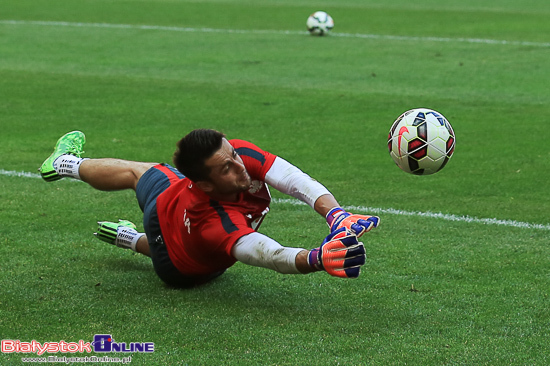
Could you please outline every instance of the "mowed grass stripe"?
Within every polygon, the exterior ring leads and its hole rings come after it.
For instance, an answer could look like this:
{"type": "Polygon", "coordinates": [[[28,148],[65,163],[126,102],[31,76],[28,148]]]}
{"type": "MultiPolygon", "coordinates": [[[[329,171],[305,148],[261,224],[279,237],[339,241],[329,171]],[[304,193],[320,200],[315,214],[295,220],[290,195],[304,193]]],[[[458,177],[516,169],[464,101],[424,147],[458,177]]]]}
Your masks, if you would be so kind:
{"type": "MultiPolygon", "coordinates": [[[[270,34],[293,35],[303,35],[308,33],[305,31],[271,30],[255,30],[233,29],[202,28],[149,25],[116,24],[108,23],[87,23],[77,22],[43,21],[5,20],[0,20],[0,24],[5,25],[32,25],[41,26],[64,27],[102,28],[123,29],[156,30],[174,32],[211,33],[248,34],[270,34]]],[[[463,43],[470,43],[494,45],[528,46],[539,47],[550,47],[550,42],[539,42],[521,41],[499,40],[489,39],[467,38],[433,37],[403,36],[353,33],[343,33],[333,32],[331,35],[335,37],[371,39],[378,39],[411,42],[430,42],[463,43]]]]}
{"type": "MultiPolygon", "coordinates": [[[[434,212],[407,211],[391,208],[378,208],[374,207],[349,205],[342,208],[352,212],[378,215],[383,214],[403,216],[413,216],[430,218],[451,221],[490,225],[495,225],[528,229],[550,230],[550,224],[539,224],[524,222],[513,220],[506,220],[491,218],[480,218],[469,216],[464,216],[434,212]]],[[[25,172],[11,171],[0,169],[0,175],[12,177],[31,178],[37,179],[41,178],[40,174],[25,172]]],[[[276,204],[302,205],[306,205],[305,203],[295,199],[283,199],[275,198],[271,201],[276,204]]],[[[69,181],[80,182],[74,180],[69,181]]]]}

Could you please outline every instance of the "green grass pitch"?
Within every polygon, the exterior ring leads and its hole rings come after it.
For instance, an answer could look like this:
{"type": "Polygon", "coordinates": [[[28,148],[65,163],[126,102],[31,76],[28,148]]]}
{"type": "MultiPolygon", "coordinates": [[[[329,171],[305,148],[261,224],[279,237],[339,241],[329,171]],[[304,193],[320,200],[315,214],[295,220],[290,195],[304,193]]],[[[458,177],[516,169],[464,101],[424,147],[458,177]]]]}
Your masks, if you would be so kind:
{"type": "MultiPolygon", "coordinates": [[[[131,365],[540,365],[550,364],[550,201],[549,197],[550,157],[548,120],[550,101],[550,2],[541,0],[510,1],[362,0],[3,0],[0,23],[0,340],[90,342],[95,334],[111,334],[117,342],[155,342],[155,353],[109,354],[113,357],[132,356],[131,365]],[[48,184],[37,178],[37,169],[62,134],[78,128],[87,134],[86,156],[170,162],[177,139],[198,126],[220,129],[231,138],[245,138],[292,162],[328,187],[342,204],[381,215],[381,227],[364,236],[368,259],[359,280],[341,280],[320,272],[305,276],[284,276],[268,270],[237,264],[218,280],[190,291],[166,288],[154,274],[149,259],[105,244],[92,237],[96,221],[125,218],[141,224],[141,214],[132,192],[99,192],[70,179],[48,184]],[[418,107],[435,108],[450,120],[458,138],[455,154],[444,170],[432,176],[419,177],[400,172],[387,153],[386,140],[391,123],[405,110],[418,107]],[[317,10],[326,10],[336,21],[333,35],[313,38],[304,30],[307,16],[317,10]]],[[[314,248],[328,232],[324,221],[307,207],[289,203],[284,195],[273,192],[276,199],[261,231],[288,246],[314,248]]],[[[37,355],[1,352],[0,365],[22,365],[22,358],[37,355]]],[[[45,356],[91,356],[59,353],[45,356]]]]}

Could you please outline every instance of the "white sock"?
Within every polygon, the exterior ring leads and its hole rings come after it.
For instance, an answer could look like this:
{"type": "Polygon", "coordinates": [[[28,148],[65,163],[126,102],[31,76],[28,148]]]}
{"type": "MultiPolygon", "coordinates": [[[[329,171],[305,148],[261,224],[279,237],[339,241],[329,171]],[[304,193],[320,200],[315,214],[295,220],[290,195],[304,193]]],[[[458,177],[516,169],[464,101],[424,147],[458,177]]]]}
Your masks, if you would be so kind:
{"type": "Polygon", "coordinates": [[[139,239],[146,234],[137,232],[135,229],[128,227],[123,226],[119,226],[117,232],[117,237],[115,241],[115,245],[123,248],[130,249],[136,253],[136,246],[139,239]]]}
{"type": "Polygon", "coordinates": [[[80,180],[79,170],[80,168],[80,164],[88,158],[80,158],[69,154],[65,154],[60,156],[53,162],[53,166],[56,171],[60,176],[65,177],[71,177],[80,180]]]}

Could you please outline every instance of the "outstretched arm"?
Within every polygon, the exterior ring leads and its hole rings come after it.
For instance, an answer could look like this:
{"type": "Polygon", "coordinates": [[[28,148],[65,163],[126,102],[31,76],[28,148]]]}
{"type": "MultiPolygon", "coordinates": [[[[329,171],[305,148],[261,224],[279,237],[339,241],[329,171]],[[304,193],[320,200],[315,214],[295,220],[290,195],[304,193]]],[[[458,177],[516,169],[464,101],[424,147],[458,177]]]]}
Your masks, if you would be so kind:
{"type": "Polygon", "coordinates": [[[331,208],[339,206],[336,200],[326,187],[296,167],[278,156],[265,176],[266,183],[281,192],[298,199],[307,204],[324,217],[331,208]]]}
{"type": "Polygon", "coordinates": [[[340,206],[335,197],[330,193],[320,196],[315,202],[314,207],[313,207],[315,211],[321,215],[321,216],[326,217],[328,213],[332,208],[340,206]]]}
{"type": "Polygon", "coordinates": [[[233,247],[231,253],[236,260],[249,265],[271,269],[284,274],[296,274],[313,272],[315,269],[309,266],[307,262],[307,257],[308,251],[301,248],[284,247],[274,240],[258,232],[254,232],[240,238],[233,247]]]}
{"type": "Polygon", "coordinates": [[[265,235],[255,232],[241,237],[233,247],[231,252],[235,259],[246,264],[271,269],[283,274],[304,274],[323,270],[333,276],[348,278],[354,278],[359,276],[361,267],[365,262],[365,251],[362,243],[358,242],[356,236],[346,230],[342,229],[327,236],[320,246],[312,250],[307,250],[300,248],[285,247],[265,235]]]}
{"type": "Polygon", "coordinates": [[[357,235],[360,236],[378,226],[379,222],[379,218],[375,216],[351,214],[342,209],[333,195],[321,184],[309,176],[293,165],[278,156],[269,171],[266,174],[265,179],[266,183],[283,193],[287,194],[304,202],[311,206],[314,210],[325,218],[332,233],[341,228],[345,227],[357,235]]]}
{"type": "MultiPolygon", "coordinates": [[[[312,272],[324,270],[332,276],[350,278],[358,277],[360,273],[360,268],[365,262],[365,251],[362,243],[358,242],[356,236],[343,228],[326,237],[319,247],[311,250],[307,250],[300,248],[284,247],[271,238],[256,232],[241,237],[233,247],[231,253],[235,259],[249,265],[271,269],[283,274],[306,274],[312,272]]],[[[121,220],[117,223],[111,222],[98,222],[99,227],[95,234],[98,239],[125,249],[130,249],[150,257],[149,245],[145,234],[137,232],[135,225],[127,220],[121,220]]]]}

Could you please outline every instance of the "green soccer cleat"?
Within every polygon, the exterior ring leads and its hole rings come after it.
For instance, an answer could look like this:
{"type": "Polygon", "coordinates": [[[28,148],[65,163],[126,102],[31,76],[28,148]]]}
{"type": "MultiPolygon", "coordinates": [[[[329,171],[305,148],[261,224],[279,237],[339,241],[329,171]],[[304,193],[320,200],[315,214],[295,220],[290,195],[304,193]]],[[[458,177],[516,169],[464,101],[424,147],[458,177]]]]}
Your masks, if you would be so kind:
{"type": "Polygon", "coordinates": [[[127,249],[131,249],[131,238],[137,234],[136,225],[131,222],[127,220],[119,220],[119,223],[111,222],[98,222],[98,227],[97,232],[93,234],[99,239],[110,244],[127,249]]]}
{"type": "Polygon", "coordinates": [[[80,158],[84,151],[82,149],[85,142],[85,136],[83,132],[79,131],[73,131],[64,135],[58,140],[53,152],[43,163],[39,169],[40,174],[45,181],[49,182],[61,179],[62,177],[57,172],[54,167],[55,160],[59,157],[66,154],[73,155],[80,158]]]}

